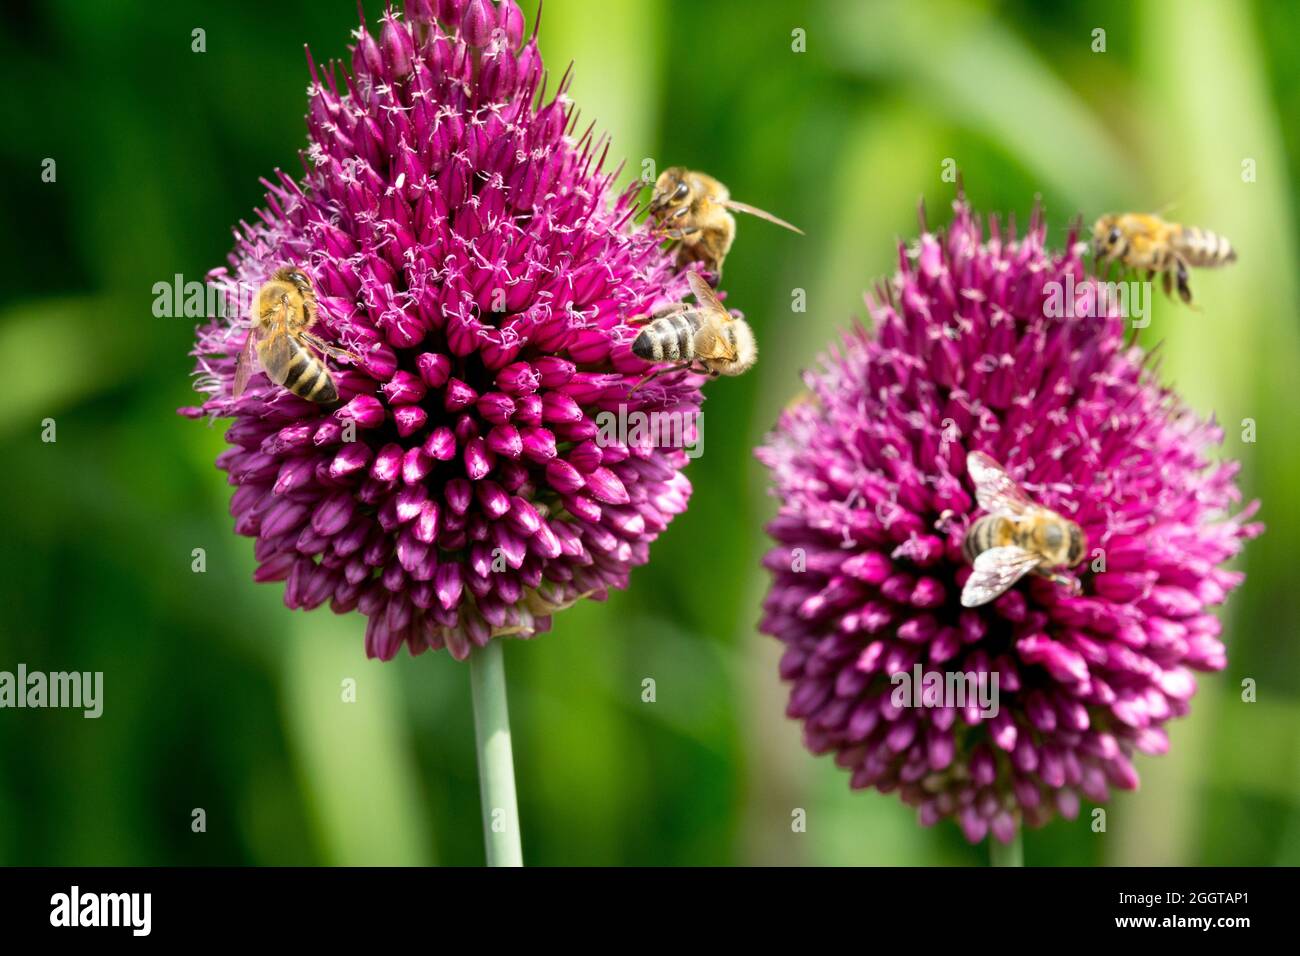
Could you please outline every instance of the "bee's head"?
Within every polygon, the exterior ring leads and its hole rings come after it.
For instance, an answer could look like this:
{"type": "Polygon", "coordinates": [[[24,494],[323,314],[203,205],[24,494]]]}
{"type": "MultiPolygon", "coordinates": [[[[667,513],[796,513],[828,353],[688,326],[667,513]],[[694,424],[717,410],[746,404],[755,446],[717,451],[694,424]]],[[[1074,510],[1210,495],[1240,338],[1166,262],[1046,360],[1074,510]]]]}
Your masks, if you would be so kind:
{"type": "Polygon", "coordinates": [[[304,295],[310,293],[312,289],[311,279],[303,269],[294,265],[284,265],[276,270],[272,275],[270,281],[288,283],[304,295]]]}
{"type": "Polygon", "coordinates": [[[667,208],[681,203],[688,197],[690,190],[687,180],[688,172],[684,167],[674,166],[667,169],[657,178],[649,208],[652,215],[661,213],[667,208]]]}
{"type": "Polygon", "coordinates": [[[1118,217],[1114,214],[1108,214],[1101,217],[1094,222],[1092,241],[1094,255],[1099,256],[1117,254],[1124,235],[1118,224],[1118,217]]]}
{"type": "Polygon", "coordinates": [[[1067,565],[1073,567],[1077,565],[1084,559],[1086,550],[1086,537],[1080,526],[1076,523],[1067,519],[1065,522],[1068,538],[1067,565]]]}
{"type": "Polygon", "coordinates": [[[308,291],[312,288],[310,279],[302,269],[297,267],[290,267],[286,272],[286,277],[300,291],[308,291]]]}
{"type": "Polygon", "coordinates": [[[734,376],[742,374],[753,366],[757,359],[757,345],[751,328],[739,312],[732,312],[733,320],[728,326],[735,349],[736,359],[725,366],[716,370],[715,374],[734,376]]]}

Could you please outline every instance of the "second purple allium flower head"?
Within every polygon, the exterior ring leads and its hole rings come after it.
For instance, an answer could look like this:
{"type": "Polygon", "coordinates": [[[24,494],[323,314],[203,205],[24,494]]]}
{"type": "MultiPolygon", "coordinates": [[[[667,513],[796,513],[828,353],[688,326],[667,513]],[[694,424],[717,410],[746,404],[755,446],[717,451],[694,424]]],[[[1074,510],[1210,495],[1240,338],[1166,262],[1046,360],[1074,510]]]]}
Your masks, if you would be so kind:
{"type": "Polygon", "coordinates": [[[245,315],[216,319],[200,331],[196,353],[205,403],[187,414],[233,418],[220,464],[236,487],[231,506],[237,532],[256,538],[257,580],[285,580],[287,605],[367,614],[366,652],[387,660],[405,643],[413,652],[446,647],[457,658],[498,634],[530,635],[548,627],[550,612],[586,595],[622,586],[690,494],[684,451],[597,439],[596,415],[619,407],[695,409],[701,399],[692,376],[628,395],[647,367],[631,354],[628,318],[684,296],[687,284],[647,229],[631,227],[634,191],[611,194],[613,174],[602,171],[603,143],[573,129],[575,118],[562,81],[548,101],[535,37],[524,43],[524,19],[513,0],[409,2],[405,20],[389,11],[377,36],[360,29],[349,75],[311,67],[307,176],[300,182],[283,174],[268,188],[268,209],[239,231],[231,268],[209,277],[236,303],[285,263],[304,268],[320,296],[320,338],[358,355],[358,365],[331,363],[342,407],[312,405],[257,375],[238,401],[230,393],[236,358],[248,329],[245,315]]]}
{"type": "Polygon", "coordinates": [[[759,457],[771,468],[781,509],[768,529],[777,543],[764,562],[774,575],[762,628],[786,644],[780,673],[793,684],[787,713],[803,721],[807,746],[851,771],[851,786],[898,793],[928,824],[955,817],[972,843],[991,833],[1006,843],[1022,820],[1033,825],[1078,812],[1080,797],[1104,802],[1112,789],[1138,786],[1132,756],[1166,751],[1165,721],[1188,713],[1196,671],[1219,671],[1227,661],[1214,612],[1243,576],[1220,568],[1259,527],[1247,523],[1254,506],[1227,518],[1238,497],[1235,463],[1212,464],[1206,454],[1222,437],[1159,385],[1139,349],[1124,346],[1124,320],[1097,305],[1097,284],[1086,276],[1071,234],[1064,255],[1045,249],[1046,228],[1037,215],[1023,238],[994,226],[987,237],[965,203],[956,203],[954,221],[943,235],[924,233],[912,254],[900,247],[898,275],[872,305],[875,333],[851,332],[806,379],[812,395],[788,408],[759,457]],[[1032,576],[984,606],[963,609],[958,598],[971,568],[962,555],[963,536],[979,513],[966,463],[972,450],[989,454],[1040,503],[1079,523],[1088,540],[1081,592],[1032,576]],[[903,674],[946,689],[952,675],[971,675],[986,688],[997,675],[998,707],[896,694],[903,674]],[[1046,305],[1065,288],[1078,299],[1066,318],[1046,305]]]}

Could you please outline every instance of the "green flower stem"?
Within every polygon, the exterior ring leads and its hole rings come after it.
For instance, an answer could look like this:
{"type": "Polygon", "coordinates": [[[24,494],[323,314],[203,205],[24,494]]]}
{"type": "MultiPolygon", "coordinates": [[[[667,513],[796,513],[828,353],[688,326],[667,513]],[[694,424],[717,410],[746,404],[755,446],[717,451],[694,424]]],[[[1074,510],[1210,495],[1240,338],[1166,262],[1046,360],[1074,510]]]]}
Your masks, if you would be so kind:
{"type": "Polygon", "coordinates": [[[507,702],[502,640],[493,638],[485,647],[473,650],[469,660],[486,855],[488,866],[523,866],[507,702]]]}
{"type": "Polygon", "coordinates": [[[990,865],[996,867],[1024,867],[1023,856],[1022,831],[1018,826],[1010,844],[1003,844],[991,835],[989,836],[990,860],[990,865]]]}

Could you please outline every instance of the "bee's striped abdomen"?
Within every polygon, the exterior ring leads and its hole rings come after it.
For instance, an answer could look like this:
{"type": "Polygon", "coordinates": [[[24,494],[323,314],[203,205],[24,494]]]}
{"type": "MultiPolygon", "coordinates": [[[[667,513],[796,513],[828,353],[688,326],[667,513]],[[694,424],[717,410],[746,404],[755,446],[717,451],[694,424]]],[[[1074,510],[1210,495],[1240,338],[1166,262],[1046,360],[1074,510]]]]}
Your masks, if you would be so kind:
{"type": "Polygon", "coordinates": [[[701,324],[697,312],[686,310],[656,319],[644,327],[633,342],[632,351],[637,356],[648,361],[658,362],[671,361],[692,361],[695,356],[694,337],[701,324]]]}
{"type": "Polygon", "coordinates": [[[1205,268],[1212,268],[1236,261],[1236,254],[1229,241],[1224,237],[1211,231],[1189,226],[1182,229],[1177,243],[1179,252],[1190,266],[1205,268]]]}
{"type": "Polygon", "coordinates": [[[972,563],[979,554],[991,548],[1006,544],[1004,527],[1007,519],[999,515],[985,515],[976,520],[968,529],[963,541],[963,553],[968,562],[972,563]]]}
{"type": "Polygon", "coordinates": [[[337,391],[324,363],[305,347],[295,340],[289,339],[293,355],[285,381],[281,383],[290,391],[302,398],[313,402],[326,403],[334,401],[337,397],[337,391]]]}
{"type": "Polygon", "coordinates": [[[324,363],[307,348],[288,335],[282,333],[266,338],[260,346],[262,364],[272,381],[283,386],[295,395],[315,403],[329,403],[335,401],[338,396],[336,387],[324,363]]]}

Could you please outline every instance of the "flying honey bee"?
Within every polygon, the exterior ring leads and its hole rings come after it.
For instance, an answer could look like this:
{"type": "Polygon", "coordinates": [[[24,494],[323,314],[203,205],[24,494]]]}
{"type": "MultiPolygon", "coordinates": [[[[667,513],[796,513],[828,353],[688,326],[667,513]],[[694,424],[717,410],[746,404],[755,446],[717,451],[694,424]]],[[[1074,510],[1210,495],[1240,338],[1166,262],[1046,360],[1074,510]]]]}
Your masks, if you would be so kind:
{"type": "Polygon", "coordinates": [[[800,234],[800,229],[766,211],[731,199],[728,188],[712,176],[675,166],[665,170],[657,179],[648,209],[650,218],[666,237],[682,242],[677,258],[679,267],[698,260],[711,272],[720,277],[723,263],[734,241],[736,230],[735,220],[729,210],[748,213],[800,234]]]}
{"type": "Polygon", "coordinates": [[[964,607],[977,607],[997,598],[1027,573],[1033,572],[1079,593],[1080,585],[1076,579],[1057,573],[1057,569],[1076,566],[1084,559],[1087,539],[1079,525],[1051,510],[1034,503],[1013,479],[990,457],[980,452],[970,452],[967,457],[967,468],[973,482],[979,507],[988,513],[975,521],[966,532],[963,544],[964,557],[973,564],[973,571],[962,590],[961,603],[964,607]]]}
{"type": "Polygon", "coordinates": [[[357,357],[351,353],[327,344],[310,330],[319,317],[315,290],[308,275],[298,267],[286,266],[277,270],[259,290],[254,302],[253,324],[237,363],[232,394],[237,399],[243,393],[256,365],[260,365],[272,382],[307,400],[322,404],[332,403],[338,399],[337,387],[326,365],[312,350],[335,358],[356,361],[357,357]]]}
{"type": "Polygon", "coordinates": [[[791,399],[783,408],[783,412],[791,412],[803,407],[808,406],[819,409],[821,405],[820,400],[809,388],[805,387],[791,399]]]}
{"type": "Polygon", "coordinates": [[[757,346],[751,329],[747,322],[727,309],[698,272],[690,271],[687,276],[698,306],[680,303],[658,310],[649,317],[650,321],[638,334],[632,345],[633,354],[647,361],[674,363],[649,375],[634,387],[634,391],[658,374],[699,364],[711,377],[740,375],[756,363],[757,346]]]}
{"type": "Polygon", "coordinates": [[[1126,213],[1103,215],[1093,226],[1093,246],[1096,260],[1108,264],[1118,261],[1123,267],[1146,272],[1148,280],[1158,273],[1162,275],[1162,286],[1166,295],[1170,295],[1175,284],[1181,300],[1188,305],[1192,300],[1189,279],[1189,267],[1214,268],[1236,261],[1236,252],[1226,238],[1208,230],[1168,222],[1153,214],[1126,213]]]}

